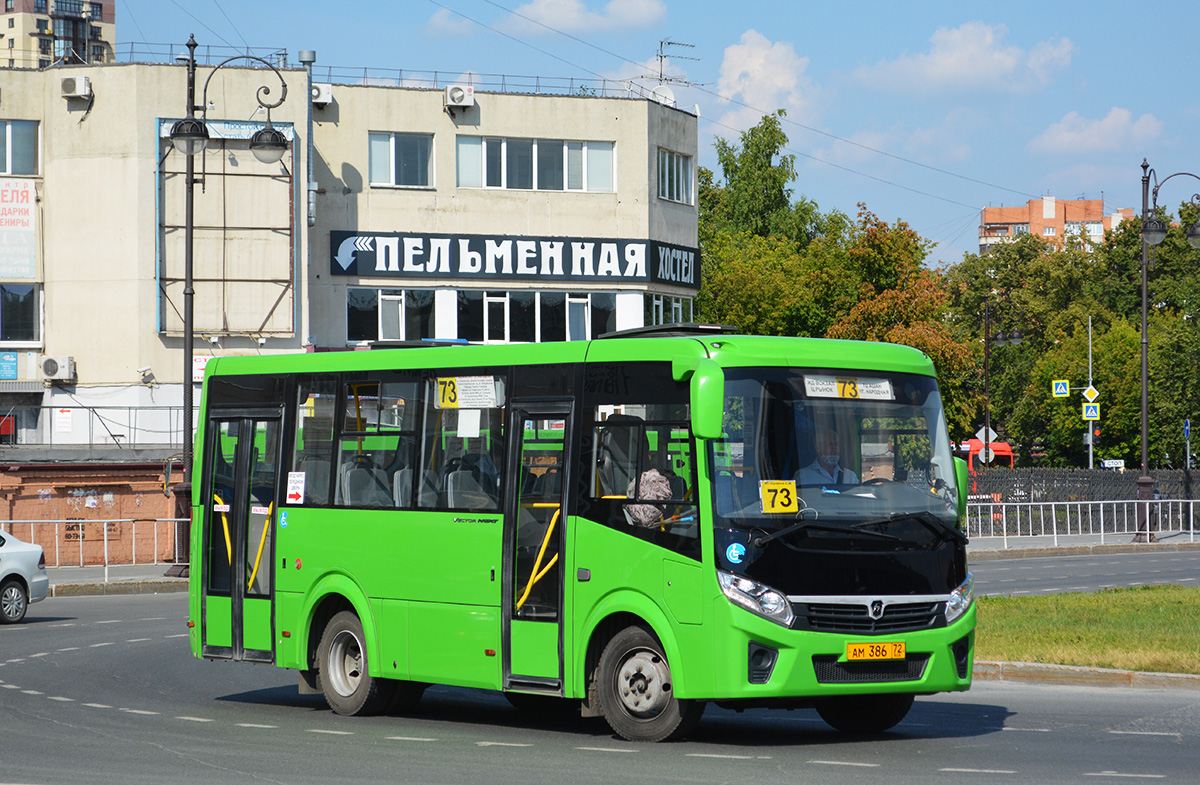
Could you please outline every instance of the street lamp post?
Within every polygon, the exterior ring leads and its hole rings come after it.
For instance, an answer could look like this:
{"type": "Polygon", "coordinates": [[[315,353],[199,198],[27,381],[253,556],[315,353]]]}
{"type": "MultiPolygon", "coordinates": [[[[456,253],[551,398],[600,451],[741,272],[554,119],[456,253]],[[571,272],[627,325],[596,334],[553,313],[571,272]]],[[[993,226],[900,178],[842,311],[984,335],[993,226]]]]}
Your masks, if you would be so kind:
{"type": "Polygon", "coordinates": [[[174,145],[186,158],[185,181],[184,297],[183,424],[183,468],[184,484],[190,487],[192,468],[193,389],[194,291],[193,280],[195,156],[205,150],[209,137],[207,126],[207,89],[215,73],[229,63],[240,60],[255,61],[271,69],[280,80],[281,92],[277,102],[264,100],[271,93],[268,86],[260,86],[255,94],[259,105],[267,111],[266,125],[251,136],[249,147],[259,161],[268,164],[279,162],[288,148],[288,142],[284,135],[272,126],[270,111],[280,106],[286,98],[287,85],[279,71],[267,61],[248,55],[240,55],[229,58],[216,65],[205,81],[201,104],[197,105],[194,100],[196,72],[195,51],[198,46],[193,36],[189,36],[187,70],[187,116],[173,125],[170,136],[174,145]],[[198,108],[202,115],[196,117],[198,108]]]}
{"type": "MultiPolygon", "coordinates": [[[[1137,516],[1138,530],[1134,542],[1153,542],[1157,540],[1150,527],[1149,504],[1153,497],[1154,478],[1149,474],[1148,362],[1149,350],[1148,319],[1148,292],[1149,246],[1157,246],[1165,240],[1169,229],[1168,224],[1157,216],[1157,195],[1160,187],[1173,177],[1188,176],[1200,181],[1200,176],[1186,172],[1180,172],[1169,175],[1160,182],[1145,157],[1141,166],[1143,171],[1142,180],[1141,322],[1141,474],[1137,480],[1137,497],[1139,502],[1137,516]],[[1151,192],[1150,183],[1152,176],[1155,184],[1151,192]]],[[[1190,246],[1200,250],[1200,219],[1187,229],[1186,237],[1190,246]]],[[[1200,206],[1200,194],[1194,194],[1191,199],[1193,204],[1200,206]]]]}
{"type": "Polygon", "coordinates": [[[990,463],[993,459],[991,446],[990,405],[990,349],[993,344],[997,346],[1018,345],[1023,341],[1023,335],[1020,330],[1015,328],[1008,335],[1001,329],[992,335],[992,304],[990,299],[985,298],[984,309],[985,322],[984,329],[985,357],[984,356],[985,408],[984,444],[981,453],[981,462],[990,463]]]}

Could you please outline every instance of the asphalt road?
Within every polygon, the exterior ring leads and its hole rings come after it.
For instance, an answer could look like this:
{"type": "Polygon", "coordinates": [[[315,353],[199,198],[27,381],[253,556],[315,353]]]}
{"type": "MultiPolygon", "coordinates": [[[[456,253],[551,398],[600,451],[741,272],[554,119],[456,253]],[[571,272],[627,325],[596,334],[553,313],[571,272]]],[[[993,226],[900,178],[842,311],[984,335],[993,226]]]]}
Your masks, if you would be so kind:
{"type": "Polygon", "coordinates": [[[189,655],[186,637],[186,593],[116,597],[55,598],[32,608],[28,624],[0,629],[0,783],[86,783],[93,785],[148,783],[523,783],[671,783],[1116,782],[1131,779],[1194,782],[1200,729],[1200,693],[1188,691],[1083,688],[978,681],[969,693],[922,698],[894,732],[874,737],[845,736],[830,729],[811,711],[734,713],[711,707],[691,740],[677,744],[637,745],[615,739],[602,720],[582,720],[577,715],[531,716],[513,710],[500,696],[485,692],[433,687],[414,716],[342,719],[327,710],[320,699],[297,695],[294,674],[267,666],[196,661],[189,655]]]}
{"type": "Polygon", "coordinates": [[[1184,586],[1200,586],[1200,549],[1175,552],[1156,552],[1152,551],[1081,556],[1038,557],[971,561],[970,569],[975,578],[975,590],[978,595],[1018,595],[1069,592],[1093,592],[1104,588],[1162,584],[1174,584],[1184,586]]]}

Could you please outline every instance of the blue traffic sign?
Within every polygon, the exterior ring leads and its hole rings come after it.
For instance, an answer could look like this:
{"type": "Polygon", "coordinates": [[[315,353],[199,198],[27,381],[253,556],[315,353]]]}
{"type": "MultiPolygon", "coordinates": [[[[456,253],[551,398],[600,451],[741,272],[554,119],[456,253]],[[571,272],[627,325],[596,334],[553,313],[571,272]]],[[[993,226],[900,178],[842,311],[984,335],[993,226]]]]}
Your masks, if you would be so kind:
{"type": "Polygon", "coordinates": [[[1084,403],[1082,409],[1083,409],[1082,418],[1086,421],[1090,421],[1099,420],[1099,403],[1084,403]]]}
{"type": "Polygon", "coordinates": [[[1070,385],[1069,380],[1052,380],[1052,391],[1053,397],[1068,397],[1070,393],[1070,385]]]}
{"type": "Polygon", "coordinates": [[[1184,424],[1184,435],[1185,439],[1190,439],[1190,419],[1185,419],[1184,424]]]}

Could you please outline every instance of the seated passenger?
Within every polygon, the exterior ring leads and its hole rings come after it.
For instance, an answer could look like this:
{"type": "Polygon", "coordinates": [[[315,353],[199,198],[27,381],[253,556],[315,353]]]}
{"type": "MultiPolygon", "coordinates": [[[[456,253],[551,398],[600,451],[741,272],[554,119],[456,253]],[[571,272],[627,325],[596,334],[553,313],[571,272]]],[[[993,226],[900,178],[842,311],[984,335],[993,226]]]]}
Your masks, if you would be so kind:
{"type": "Polygon", "coordinates": [[[814,439],[816,458],[813,462],[799,470],[794,477],[798,485],[811,487],[827,485],[856,485],[859,481],[856,473],[841,466],[837,436],[833,430],[826,428],[817,429],[814,439]]]}

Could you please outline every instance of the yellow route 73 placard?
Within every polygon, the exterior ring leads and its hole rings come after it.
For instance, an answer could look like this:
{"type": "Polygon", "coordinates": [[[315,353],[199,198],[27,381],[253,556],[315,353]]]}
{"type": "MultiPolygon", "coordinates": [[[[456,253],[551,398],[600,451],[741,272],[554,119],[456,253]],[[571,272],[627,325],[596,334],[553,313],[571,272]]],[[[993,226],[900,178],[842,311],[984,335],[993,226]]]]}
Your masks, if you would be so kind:
{"type": "Polygon", "coordinates": [[[799,511],[797,490],[795,480],[769,480],[760,482],[760,491],[763,513],[795,513],[799,511]]]}

